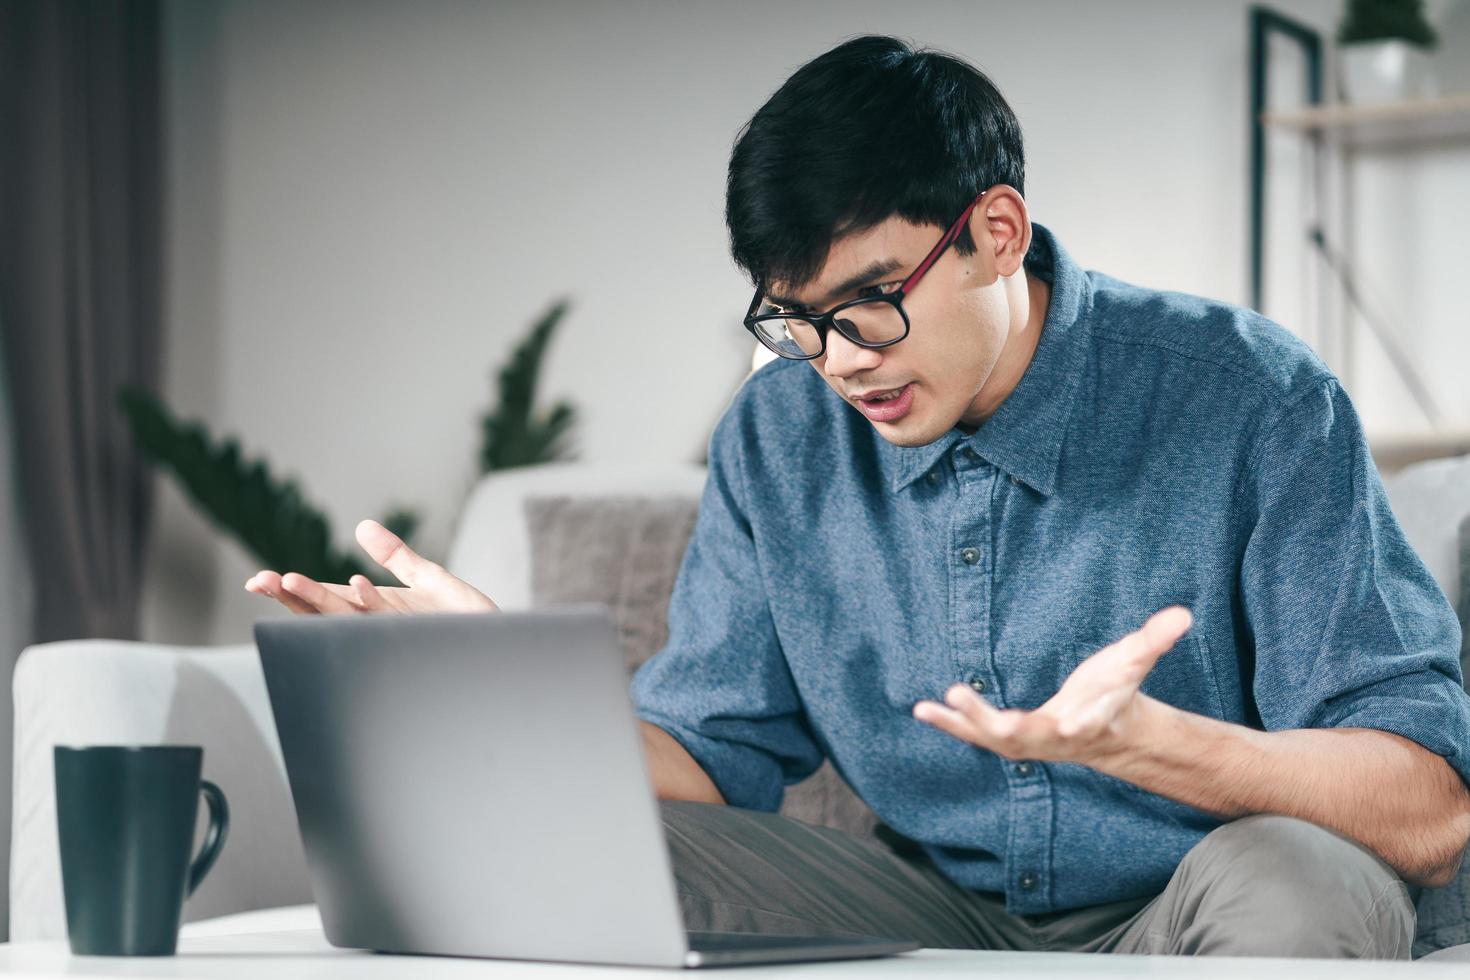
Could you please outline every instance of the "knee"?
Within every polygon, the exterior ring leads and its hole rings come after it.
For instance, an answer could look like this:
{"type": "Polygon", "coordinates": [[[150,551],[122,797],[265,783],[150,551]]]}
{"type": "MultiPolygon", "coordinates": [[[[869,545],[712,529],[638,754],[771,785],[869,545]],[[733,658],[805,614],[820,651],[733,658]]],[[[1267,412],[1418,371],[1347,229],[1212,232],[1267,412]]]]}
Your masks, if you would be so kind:
{"type": "Polygon", "coordinates": [[[1405,885],[1383,861],[1361,845],[1310,822],[1279,815],[1256,815],[1231,822],[1212,832],[1187,855],[1181,866],[1182,877],[1193,885],[1199,920],[1214,920],[1213,939],[1240,954],[1388,958],[1408,957],[1413,938],[1414,914],[1405,885]]]}
{"type": "Polygon", "coordinates": [[[1291,817],[1265,814],[1242,818],[1223,825],[1206,836],[1185,858],[1185,862],[1211,869],[1215,878],[1246,876],[1257,888],[1281,888],[1311,894],[1344,885],[1345,880],[1392,877],[1392,871],[1370,852],[1346,838],[1310,822],[1291,817]]]}

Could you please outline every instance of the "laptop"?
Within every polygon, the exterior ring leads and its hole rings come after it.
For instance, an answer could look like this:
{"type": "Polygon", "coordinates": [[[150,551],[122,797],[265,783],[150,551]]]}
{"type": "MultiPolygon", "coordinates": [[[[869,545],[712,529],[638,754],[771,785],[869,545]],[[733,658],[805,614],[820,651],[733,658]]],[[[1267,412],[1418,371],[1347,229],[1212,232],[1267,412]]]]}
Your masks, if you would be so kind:
{"type": "Polygon", "coordinates": [[[886,939],[685,932],[660,818],[627,691],[628,683],[611,614],[602,606],[570,606],[536,611],[463,614],[314,616],[256,623],[255,636],[325,935],[335,946],[387,952],[668,967],[698,967],[875,957],[913,950],[920,944],[886,939]]]}

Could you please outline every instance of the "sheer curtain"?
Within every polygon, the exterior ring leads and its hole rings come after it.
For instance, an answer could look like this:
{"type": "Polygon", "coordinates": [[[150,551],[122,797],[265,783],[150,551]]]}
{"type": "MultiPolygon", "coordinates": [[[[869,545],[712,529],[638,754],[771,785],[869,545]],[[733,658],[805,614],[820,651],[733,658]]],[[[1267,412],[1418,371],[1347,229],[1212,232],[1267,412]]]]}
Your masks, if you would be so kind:
{"type": "Polygon", "coordinates": [[[35,593],[34,639],[136,636],[143,551],[151,504],[150,474],[136,452],[115,396],[125,383],[156,390],[160,357],[162,198],[161,12],[158,0],[5,0],[0,5],[0,337],[3,341],[24,534],[35,593]]]}
{"type": "MultiPolygon", "coordinates": [[[[0,675],[5,681],[0,687],[0,883],[8,883],[11,816],[11,776],[13,713],[10,684],[11,673],[19,653],[29,641],[32,612],[32,586],[20,524],[17,474],[12,449],[12,424],[5,373],[0,369],[0,675]]],[[[8,937],[8,888],[0,887],[0,942],[8,937]]]]}
{"type": "MultiPolygon", "coordinates": [[[[160,349],[162,169],[160,74],[160,8],[158,0],[0,0],[0,422],[0,706],[0,883],[8,884],[12,753],[12,672],[19,650],[28,642],[77,637],[135,637],[144,544],[151,504],[150,476],[135,451],[115,397],[120,384],[156,389],[160,349]]],[[[0,934],[8,933],[8,887],[0,887],[0,934]]]]}

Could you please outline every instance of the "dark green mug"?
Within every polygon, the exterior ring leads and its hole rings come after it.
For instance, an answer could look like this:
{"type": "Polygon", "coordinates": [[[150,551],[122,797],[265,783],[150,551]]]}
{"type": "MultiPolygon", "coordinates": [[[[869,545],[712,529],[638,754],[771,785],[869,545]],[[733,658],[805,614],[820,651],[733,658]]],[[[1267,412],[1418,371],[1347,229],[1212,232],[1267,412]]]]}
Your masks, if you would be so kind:
{"type": "Polygon", "coordinates": [[[175,952],[184,899],[198,887],[219,855],[229,826],[228,806],[220,787],[201,778],[203,749],[196,746],[58,746],[54,748],[56,799],[64,897],[71,950],[77,955],[148,956],[171,955],[175,952]],[[210,824],[198,857],[190,858],[201,791],[208,805],[210,824]]]}

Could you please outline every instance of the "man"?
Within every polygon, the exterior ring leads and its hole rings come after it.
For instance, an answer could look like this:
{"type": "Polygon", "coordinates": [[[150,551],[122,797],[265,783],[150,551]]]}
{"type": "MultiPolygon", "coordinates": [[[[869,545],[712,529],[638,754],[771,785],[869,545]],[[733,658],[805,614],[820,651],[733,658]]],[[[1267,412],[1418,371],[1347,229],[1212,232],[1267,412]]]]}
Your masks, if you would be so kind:
{"type": "MultiPolygon", "coordinates": [[[[1084,273],[1026,209],[1020,127],[998,91],[971,65],[879,36],[845,42],[802,68],[751,118],[731,156],[726,209],[734,258],[757,284],[745,325],[780,357],[744,384],[711,437],[709,482],[669,610],[669,644],[637,673],[632,687],[690,928],[901,935],[932,946],[1178,953],[1407,957],[1415,923],[1408,888],[1448,882],[1470,837],[1470,702],[1461,685],[1454,613],[1396,526],[1349,399],[1323,363],[1284,330],[1247,310],[1084,273]],[[890,829],[884,847],[774,815],[786,786],[811,774],[826,757],[890,829]]],[[[495,608],[490,600],[365,521],[358,538],[405,586],[329,585],[263,570],[245,585],[304,613],[495,608]]]]}

